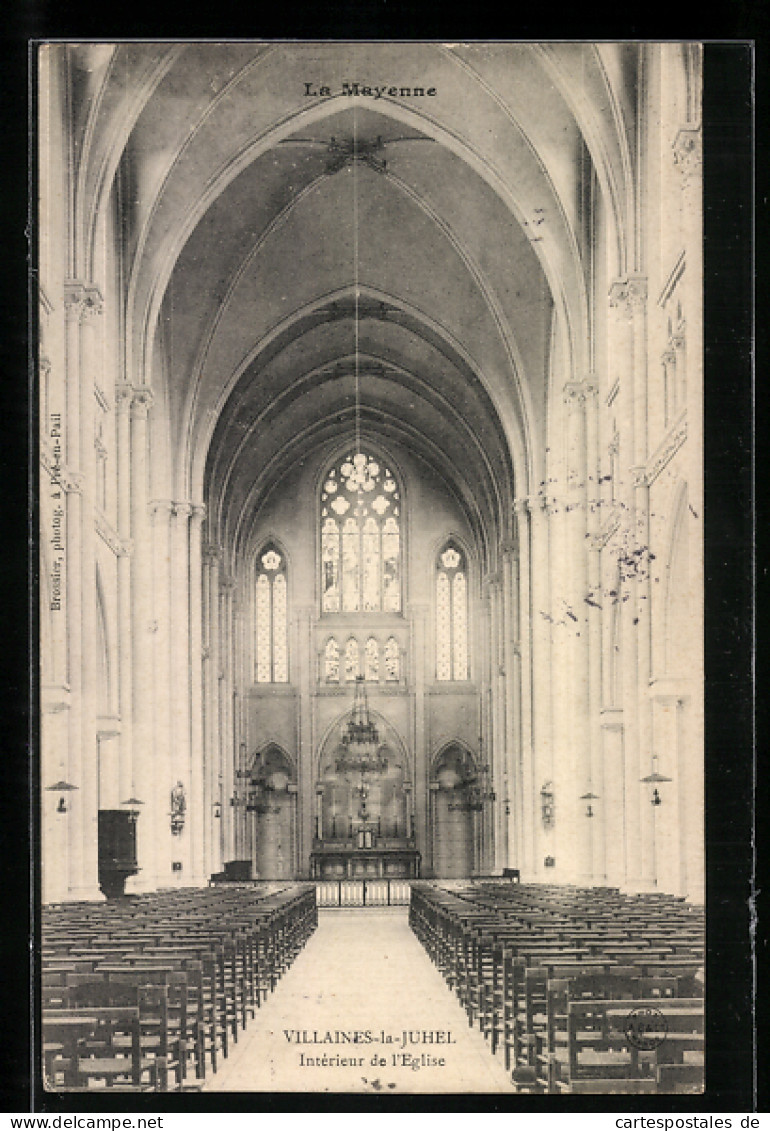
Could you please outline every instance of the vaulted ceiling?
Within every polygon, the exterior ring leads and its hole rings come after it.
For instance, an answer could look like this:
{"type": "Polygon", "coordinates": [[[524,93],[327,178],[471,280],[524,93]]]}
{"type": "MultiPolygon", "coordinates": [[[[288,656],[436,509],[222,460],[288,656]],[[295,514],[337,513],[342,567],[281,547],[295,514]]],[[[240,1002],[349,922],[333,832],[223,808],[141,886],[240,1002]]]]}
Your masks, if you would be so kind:
{"type": "MultiPolygon", "coordinates": [[[[621,220],[629,209],[628,175],[631,107],[624,102],[627,48],[609,45],[347,43],[134,44],[72,47],[70,71],[83,113],[76,147],[79,173],[78,252],[87,271],[102,206],[113,190],[122,216],[128,371],[157,388],[168,410],[168,432],[181,488],[206,498],[219,531],[235,530],[290,463],[353,422],[357,369],[362,430],[373,437],[403,445],[449,480],[461,499],[474,499],[484,522],[504,533],[511,495],[531,491],[542,470],[554,317],[564,334],[563,364],[586,369],[585,238],[581,180],[593,169],[610,214],[621,220]],[[432,96],[356,97],[340,93],[349,82],[436,90],[432,96]]],[[[627,250],[617,244],[619,270],[627,250]]]]}

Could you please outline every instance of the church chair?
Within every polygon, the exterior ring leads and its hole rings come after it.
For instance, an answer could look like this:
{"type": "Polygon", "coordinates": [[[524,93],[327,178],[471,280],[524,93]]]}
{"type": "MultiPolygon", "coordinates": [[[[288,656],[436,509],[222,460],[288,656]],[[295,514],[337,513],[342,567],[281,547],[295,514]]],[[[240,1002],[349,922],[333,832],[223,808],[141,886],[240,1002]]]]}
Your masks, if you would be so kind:
{"type": "Polygon", "coordinates": [[[656,1065],[664,1063],[683,1063],[687,1052],[699,1053],[703,1046],[703,1003],[696,999],[659,999],[630,998],[619,1000],[585,1000],[578,1002],[570,1001],[568,1007],[568,1071],[558,1074],[555,1083],[558,1091],[573,1091],[584,1082],[595,1084],[597,1080],[623,1080],[620,1091],[631,1090],[630,1081],[655,1079],[656,1065]],[[662,1017],[660,1034],[650,1031],[647,1037],[661,1042],[651,1048],[641,1049],[627,1035],[628,1018],[631,1011],[653,1009],[662,1017]]]}
{"type": "MultiPolygon", "coordinates": [[[[105,1032],[97,1035],[95,1052],[87,1041],[85,1047],[89,1055],[105,1060],[98,1040],[108,1034],[115,1059],[126,1056],[129,1048],[134,1059],[137,1040],[142,1071],[149,1065],[153,1069],[156,1089],[162,1091],[169,1090],[170,1074],[174,1074],[177,1090],[181,1090],[183,1077],[182,1047],[179,1037],[168,1017],[168,988],[164,985],[140,985],[133,982],[105,981],[83,983],[72,989],[72,1004],[87,1013],[94,1009],[105,1022],[123,1017],[126,1010],[135,1012],[138,1019],[137,1036],[105,1027],[105,1032]]],[[[117,1066],[106,1065],[105,1072],[109,1074],[117,1066]]],[[[98,1075],[94,1065],[89,1065],[93,1076],[98,1075]]]]}
{"type": "Polygon", "coordinates": [[[664,1063],[656,1065],[656,1073],[657,1093],[662,1094],[701,1094],[704,1089],[704,1068],[702,1064],[688,1063],[675,1064],[664,1063]]]}
{"type": "MultiPolygon", "coordinates": [[[[200,1047],[201,1038],[191,1004],[187,973],[170,965],[111,968],[106,973],[110,987],[133,986],[142,990],[157,986],[165,988],[165,1000],[158,1007],[163,1014],[164,1037],[153,1035],[152,1044],[164,1043],[165,1048],[164,1055],[169,1056],[168,1049],[172,1049],[178,1060],[180,1082],[186,1078],[189,1058],[199,1075],[201,1058],[200,1047]]],[[[142,1018],[143,1029],[149,1027],[150,1021],[142,1018]]]]}
{"type": "Polygon", "coordinates": [[[62,1045],[63,1051],[60,1059],[55,1058],[47,1064],[52,1090],[86,1091],[95,1088],[105,1088],[111,1091],[152,1091],[158,1088],[158,1064],[154,1058],[142,1056],[139,1011],[136,1007],[118,1008],[111,1005],[107,1008],[99,1007],[63,1012],[60,1016],[43,1018],[44,1041],[62,1045]],[[75,1033],[81,1034],[72,1040],[75,1033]]]}

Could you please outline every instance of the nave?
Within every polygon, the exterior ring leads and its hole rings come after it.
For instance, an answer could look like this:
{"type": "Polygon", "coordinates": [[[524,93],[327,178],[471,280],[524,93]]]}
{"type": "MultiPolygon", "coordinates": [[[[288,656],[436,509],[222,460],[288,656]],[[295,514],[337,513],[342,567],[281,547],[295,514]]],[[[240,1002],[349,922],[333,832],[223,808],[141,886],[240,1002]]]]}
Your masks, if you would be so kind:
{"type": "Polygon", "coordinates": [[[406,907],[320,910],[318,928],[220,1072],[205,1083],[203,1091],[406,1092],[513,1092],[515,1088],[501,1063],[492,1057],[478,1029],[470,1029],[466,1014],[410,929],[406,907]],[[364,1043],[354,1043],[357,1033],[364,1043]]]}
{"type": "Polygon", "coordinates": [[[362,907],[317,908],[322,886],[221,883],[207,889],[157,893],[98,905],[64,904],[45,912],[42,954],[42,1067],[50,1092],[182,1091],[311,1092],[677,1093],[702,1091],[704,1070],[703,911],[675,897],[491,880],[400,885],[390,906],[391,885],[374,882],[372,894],[387,886],[388,906],[368,906],[365,883],[362,907]]]}

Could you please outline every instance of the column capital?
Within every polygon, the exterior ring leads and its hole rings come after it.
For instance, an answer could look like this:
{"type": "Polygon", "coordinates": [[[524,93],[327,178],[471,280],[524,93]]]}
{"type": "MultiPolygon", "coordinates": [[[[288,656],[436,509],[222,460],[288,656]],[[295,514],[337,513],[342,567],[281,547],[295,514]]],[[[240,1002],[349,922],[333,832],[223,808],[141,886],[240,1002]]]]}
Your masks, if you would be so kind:
{"type": "Polygon", "coordinates": [[[194,511],[191,503],[184,501],[178,501],[173,503],[173,513],[176,517],[189,518],[194,511]]]}
{"type": "Polygon", "coordinates": [[[609,291],[609,305],[630,316],[635,308],[642,307],[646,303],[648,293],[647,278],[639,274],[630,273],[626,276],[615,280],[611,285],[609,291]]]}
{"type": "Polygon", "coordinates": [[[517,517],[526,516],[529,508],[529,497],[525,496],[521,496],[514,499],[512,509],[517,517]]]}
{"type": "Polygon", "coordinates": [[[504,559],[509,559],[515,557],[517,552],[518,547],[517,542],[513,539],[504,540],[500,545],[500,550],[504,559]]]}
{"type": "Polygon", "coordinates": [[[62,486],[67,494],[82,494],[84,486],[84,478],[83,474],[62,465],[58,470],[57,475],[57,479],[58,485],[62,486]]]}
{"type": "Polygon", "coordinates": [[[691,178],[700,174],[702,163],[702,134],[700,126],[682,126],[678,130],[672,143],[672,149],[674,163],[681,173],[685,184],[687,184],[691,178]]]}
{"type": "Polygon", "coordinates": [[[563,388],[563,399],[566,404],[577,404],[582,405],[597,395],[598,389],[596,383],[587,378],[582,380],[570,381],[566,382],[563,388]]]}
{"type": "Polygon", "coordinates": [[[549,514],[549,500],[546,492],[542,490],[534,494],[527,496],[525,500],[527,510],[531,516],[539,514],[549,514]]]}
{"type": "Polygon", "coordinates": [[[127,413],[130,409],[134,393],[133,386],[127,382],[118,382],[115,386],[115,406],[116,414],[127,413]]]}
{"type": "Polygon", "coordinates": [[[203,519],[205,518],[207,511],[206,505],[202,503],[191,503],[191,517],[194,523],[202,523],[203,519]]]}
{"type": "Polygon", "coordinates": [[[211,564],[217,563],[221,560],[222,552],[219,546],[213,543],[205,543],[202,548],[202,555],[204,559],[211,564]]]}
{"type": "Polygon", "coordinates": [[[82,313],[82,320],[85,324],[91,322],[103,313],[104,309],[104,300],[100,289],[94,285],[89,285],[84,288],[84,299],[82,313]]]}
{"type": "Polygon", "coordinates": [[[101,314],[104,307],[104,301],[100,289],[95,284],[86,284],[78,280],[70,280],[64,283],[63,298],[66,317],[68,321],[82,321],[101,314]]]}
{"type": "Polygon", "coordinates": [[[79,322],[81,320],[86,299],[86,288],[82,282],[72,280],[64,283],[63,294],[63,300],[66,322],[79,322]]]}
{"type": "Polygon", "coordinates": [[[137,419],[146,419],[154,401],[154,394],[149,386],[136,386],[132,388],[131,410],[132,418],[137,419]]]}
{"type": "Polygon", "coordinates": [[[629,468],[632,479],[632,484],[634,488],[641,488],[649,485],[648,473],[646,465],[634,466],[629,468]]]}

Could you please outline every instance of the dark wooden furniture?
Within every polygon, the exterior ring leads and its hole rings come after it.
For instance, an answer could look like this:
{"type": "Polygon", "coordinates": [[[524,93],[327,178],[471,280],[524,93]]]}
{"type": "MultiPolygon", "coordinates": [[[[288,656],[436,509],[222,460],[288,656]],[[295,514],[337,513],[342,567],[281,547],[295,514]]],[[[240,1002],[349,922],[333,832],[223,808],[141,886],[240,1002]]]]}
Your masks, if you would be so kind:
{"type": "Polygon", "coordinates": [[[131,810],[100,810],[98,814],[98,876],[100,889],[108,900],[117,899],[124,895],[126,879],[139,871],[137,860],[136,827],[137,814],[131,810]]]}

